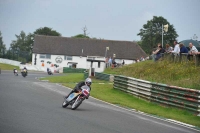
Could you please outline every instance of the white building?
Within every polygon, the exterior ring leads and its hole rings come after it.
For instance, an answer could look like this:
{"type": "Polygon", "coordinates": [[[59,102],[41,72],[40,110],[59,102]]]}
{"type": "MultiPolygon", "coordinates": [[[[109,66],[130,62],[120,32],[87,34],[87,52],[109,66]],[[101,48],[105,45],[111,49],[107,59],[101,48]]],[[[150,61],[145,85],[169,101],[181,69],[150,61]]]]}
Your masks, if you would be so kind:
{"type": "Polygon", "coordinates": [[[141,49],[141,47],[134,42],[126,41],[99,40],[95,39],[89,39],[69,38],[65,37],[51,36],[35,35],[33,48],[32,61],[32,65],[35,66],[43,68],[44,71],[46,71],[46,68],[49,67],[52,69],[60,68],[65,67],[69,67],[89,69],[92,67],[95,71],[96,72],[103,72],[105,68],[105,56],[115,58],[116,63],[122,63],[123,59],[125,62],[125,64],[129,64],[134,63],[136,59],[141,57],[145,57],[147,56],[145,52],[141,49]]]}

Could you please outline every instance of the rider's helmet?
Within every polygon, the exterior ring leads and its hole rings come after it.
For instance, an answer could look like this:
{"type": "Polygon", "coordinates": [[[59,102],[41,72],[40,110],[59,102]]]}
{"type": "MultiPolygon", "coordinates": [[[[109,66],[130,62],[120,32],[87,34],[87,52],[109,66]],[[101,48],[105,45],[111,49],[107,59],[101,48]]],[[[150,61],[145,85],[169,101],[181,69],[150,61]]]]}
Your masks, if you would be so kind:
{"type": "Polygon", "coordinates": [[[87,78],[85,81],[85,83],[88,87],[89,86],[93,83],[92,82],[91,78],[87,78]]]}

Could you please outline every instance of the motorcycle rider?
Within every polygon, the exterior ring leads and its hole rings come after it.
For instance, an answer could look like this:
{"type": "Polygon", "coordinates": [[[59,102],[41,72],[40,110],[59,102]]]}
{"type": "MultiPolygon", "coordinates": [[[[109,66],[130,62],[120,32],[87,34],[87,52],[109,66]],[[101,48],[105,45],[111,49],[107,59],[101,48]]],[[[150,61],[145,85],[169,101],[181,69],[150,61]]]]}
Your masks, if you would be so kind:
{"type": "Polygon", "coordinates": [[[15,68],[14,67],[13,72],[15,76],[15,73],[17,73],[17,69],[15,68]]]}
{"type": "Polygon", "coordinates": [[[49,75],[50,70],[47,66],[47,72],[49,75]]]}
{"type": "Polygon", "coordinates": [[[47,68],[47,72],[49,75],[53,75],[51,69],[49,68],[47,68]]]}
{"type": "MultiPolygon", "coordinates": [[[[87,78],[87,79],[84,80],[86,81],[82,81],[77,84],[74,88],[65,98],[67,99],[69,96],[71,94],[75,92],[78,92],[81,88],[82,86],[87,85],[90,89],[89,91],[91,91],[91,87],[92,82],[91,78],[87,78]]],[[[88,97],[90,96],[86,97],[86,99],[90,98],[88,97]]]]}
{"type": "Polygon", "coordinates": [[[28,75],[28,71],[26,67],[24,67],[21,72],[23,72],[25,70],[26,71],[26,75],[28,75]]]}

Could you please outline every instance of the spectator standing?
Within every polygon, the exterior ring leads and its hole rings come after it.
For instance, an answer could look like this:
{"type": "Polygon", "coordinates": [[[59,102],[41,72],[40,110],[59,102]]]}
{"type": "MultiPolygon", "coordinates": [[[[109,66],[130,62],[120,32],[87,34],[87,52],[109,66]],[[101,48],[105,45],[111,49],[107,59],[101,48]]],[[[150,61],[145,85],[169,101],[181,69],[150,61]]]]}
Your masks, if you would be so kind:
{"type": "Polygon", "coordinates": [[[179,43],[178,45],[177,41],[174,41],[174,50],[173,50],[170,52],[175,54],[173,55],[178,55],[180,52],[179,43]]]}
{"type": "Polygon", "coordinates": [[[144,61],[144,57],[142,56],[140,59],[140,61],[144,61]]]}
{"type": "Polygon", "coordinates": [[[198,54],[198,51],[196,47],[191,43],[189,43],[189,48],[190,50],[188,56],[188,60],[190,60],[190,57],[196,54],[197,52],[198,54]]]}
{"type": "Polygon", "coordinates": [[[115,58],[113,58],[112,61],[112,67],[116,67],[117,63],[115,62],[115,58]]]}
{"type": "Polygon", "coordinates": [[[111,67],[112,63],[112,58],[110,57],[108,61],[109,67],[111,67]]]}
{"type": "Polygon", "coordinates": [[[156,50],[152,52],[152,55],[151,55],[154,61],[158,60],[158,58],[160,58],[165,53],[165,49],[164,50],[162,46],[161,43],[159,43],[157,44],[157,49],[156,50]],[[159,56],[160,56],[160,57],[159,56]]]}
{"type": "Polygon", "coordinates": [[[122,65],[126,64],[125,63],[125,61],[123,59],[122,65]]]}
{"type": "Polygon", "coordinates": [[[189,54],[192,54],[190,55],[197,53],[198,51],[196,47],[191,43],[189,43],[189,47],[190,49],[189,54]]]}
{"type": "Polygon", "coordinates": [[[162,46],[160,45],[158,45],[158,49],[157,47],[156,51],[153,51],[153,55],[156,55],[154,56],[153,56],[155,61],[156,61],[161,58],[162,54],[161,56],[162,50],[162,46]]]}
{"type": "Polygon", "coordinates": [[[161,43],[158,43],[158,47],[159,45],[161,49],[160,53],[163,54],[165,53],[165,49],[162,47],[161,43]]]}
{"type": "Polygon", "coordinates": [[[173,49],[169,44],[166,44],[165,52],[167,53],[171,53],[169,52],[174,50],[173,49]]]}
{"type": "Polygon", "coordinates": [[[188,49],[181,43],[182,44],[179,44],[180,49],[180,53],[188,53],[188,49]]]}
{"type": "Polygon", "coordinates": [[[181,62],[183,57],[187,57],[188,59],[188,49],[184,46],[185,45],[181,43],[180,45],[179,43],[180,51],[180,60],[181,62]]]}
{"type": "Polygon", "coordinates": [[[180,52],[180,48],[178,43],[176,42],[178,41],[174,41],[174,49],[171,51],[169,52],[173,54],[171,54],[173,61],[175,61],[176,62],[178,58],[176,57],[179,56],[180,52]]]}

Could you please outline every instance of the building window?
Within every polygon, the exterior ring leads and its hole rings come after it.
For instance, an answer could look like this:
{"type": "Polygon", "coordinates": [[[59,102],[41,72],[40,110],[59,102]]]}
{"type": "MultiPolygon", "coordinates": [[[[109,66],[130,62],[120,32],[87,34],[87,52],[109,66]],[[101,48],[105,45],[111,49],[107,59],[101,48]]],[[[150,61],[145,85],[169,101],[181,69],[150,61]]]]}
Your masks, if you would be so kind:
{"type": "Polygon", "coordinates": [[[50,54],[46,54],[46,58],[49,59],[51,59],[51,55],[50,54]]]}
{"type": "Polygon", "coordinates": [[[67,60],[72,60],[72,56],[65,56],[64,59],[67,60]]]}
{"type": "Polygon", "coordinates": [[[51,55],[47,54],[40,54],[40,58],[47,59],[51,59],[51,55]]]}

